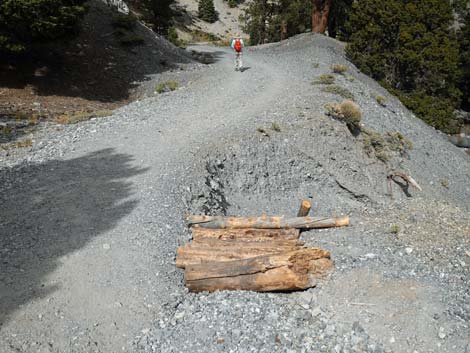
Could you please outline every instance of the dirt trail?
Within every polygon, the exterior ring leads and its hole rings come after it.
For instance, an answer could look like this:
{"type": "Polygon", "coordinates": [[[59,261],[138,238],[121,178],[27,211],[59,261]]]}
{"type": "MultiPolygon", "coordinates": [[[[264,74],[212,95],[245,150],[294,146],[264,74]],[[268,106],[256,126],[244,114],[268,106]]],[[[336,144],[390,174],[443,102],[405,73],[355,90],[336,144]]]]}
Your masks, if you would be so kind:
{"type": "MultiPolygon", "coordinates": [[[[170,105],[168,101],[176,98],[171,94],[150,100],[149,108],[129,126],[114,125],[112,129],[103,129],[81,141],[62,159],[32,166],[18,173],[11,188],[2,194],[0,227],[3,245],[1,283],[1,352],[35,350],[57,352],[83,351],[120,352],[132,337],[154,317],[155,312],[171,293],[161,285],[174,287],[176,283],[158,283],[155,273],[175,272],[172,263],[176,244],[175,223],[180,233],[183,211],[172,193],[176,180],[187,166],[191,166],[193,153],[208,141],[214,141],[262,113],[275,102],[288,82],[287,78],[255,56],[246,55],[246,72],[234,72],[232,58],[228,51],[202,47],[197,50],[218,51],[219,61],[191,90],[191,94],[170,105]],[[158,242],[157,236],[165,236],[163,246],[158,242]]],[[[131,110],[140,108],[137,103],[131,110]]]]}
{"type": "Polygon", "coordinates": [[[311,86],[312,78],[329,71],[329,64],[344,60],[332,41],[315,37],[318,42],[310,54],[302,38],[276,46],[248,50],[245,55],[245,72],[235,72],[232,54],[226,49],[198,46],[196,50],[212,52],[218,61],[197,73],[185,73],[188,84],[176,91],[135,102],[116,111],[113,117],[72,126],[52,137],[69,142],[54,155],[17,167],[0,170],[0,260],[0,352],[190,352],[301,351],[339,352],[355,343],[359,352],[383,352],[382,345],[395,352],[431,351],[463,353],[468,311],[463,294],[468,278],[465,254],[469,249],[468,212],[460,210],[458,195],[464,200],[469,191],[463,188],[468,163],[455,148],[407,113],[392,97],[388,110],[377,107],[374,98],[379,88],[351,68],[354,82],[340,75],[336,80],[352,89],[365,113],[365,122],[380,127],[382,115],[385,127],[407,128],[417,145],[432,154],[434,175],[426,175],[428,159],[419,149],[403,166],[414,172],[419,169],[424,192],[410,200],[397,193],[393,205],[385,195],[386,166],[368,156],[343,124],[323,115],[323,104],[335,98],[311,86]],[[302,293],[285,294],[223,293],[195,296],[185,291],[181,272],[174,267],[175,248],[189,237],[182,220],[185,212],[207,206],[218,213],[222,197],[230,213],[288,213],[297,208],[299,197],[313,196],[315,213],[354,213],[354,226],[344,230],[305,234],[306,242],[331,249],[338,270],[333,277],[318,288],[302,293]],[[434,158],[437,153],[446,153],[457,160],[448,188],[436,191],[434,186],[453,162],[448,158],[434,158]],[[404,235],[390,236],[390,222],[401,222],[404,235]],[[282,126],[280,133],[271,128],[274,121],[282,126]],[[447,217],[435,223],[444,211],[447,217]],[[276,50],[286,51],[281,57],[276,50]],[[420,322],[413,324],[417,314],[420,322]]]}

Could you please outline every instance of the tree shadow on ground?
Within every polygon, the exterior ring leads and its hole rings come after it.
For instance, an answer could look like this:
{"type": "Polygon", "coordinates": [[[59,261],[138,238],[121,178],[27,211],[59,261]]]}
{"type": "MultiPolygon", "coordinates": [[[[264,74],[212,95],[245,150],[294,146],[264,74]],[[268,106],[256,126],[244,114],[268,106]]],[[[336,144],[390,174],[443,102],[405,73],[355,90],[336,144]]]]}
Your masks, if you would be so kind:
{"type": "Polygon", "coordinates": [[[132,199],[132,184],[128,179],[147,171],[132,166],[132,159],[130,155],[116,153],[111,149],[105,149],[71,160],[54,160],[44,163],[10,169],[0,170],[0,327],[16,309],[32,300],[41,298],[56,290],[55,286],[45,284],[47,275],[57,268],[61,257],[85,246],[91,239],[116,226],[117,222],[128,214],[136,207],[137,201],[132,199]]]}

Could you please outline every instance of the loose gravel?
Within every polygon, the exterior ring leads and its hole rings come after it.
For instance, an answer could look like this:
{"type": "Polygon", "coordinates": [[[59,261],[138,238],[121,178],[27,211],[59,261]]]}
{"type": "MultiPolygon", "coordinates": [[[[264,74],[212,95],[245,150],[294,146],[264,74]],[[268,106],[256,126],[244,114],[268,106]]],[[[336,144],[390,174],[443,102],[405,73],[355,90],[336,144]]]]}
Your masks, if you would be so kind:
{"type": "Polygon", "coordinates": [[[36,136],[32,150],[24,156],[5,156],[0,171],[1,294],[0,350],[7,352],[270,352],[470,352],[469,340],[470,186],[470,161],[467,155],[412,115],[400,103],[345,59],[342,44],[327,38],[306,34],[278,43],[250,49],[245,53],[247,71],[234,72],[231,54],[221,48],[197,47],[200,51],[215,52],[216,64],[177,73],[186,83],[176,91],[147,98],[117,110],[113,116],[61,128],[51,125],[36,136]],[[303,197],[311,198],[315,215],[351,214],[353,227],[303,233],[304,242],[331,250],[336,269],[332,276],[308,291],[296,293],[272,293],[226,292],[191,294],[184,287],[182,272],[174,267],[175,248],[190,239],[182,220],[186,211],[244,215],[265,213],[292,215],[303,197]],[[399,131],[414,143],[409,155],[396,155],[386,164],[367,154],[360,140],[352,135],[343,123],[325,115],[323,105],[342,99],[310,83],[323,73],[329,73],[334,62],[349,66],[346,75],[335,75],[337,83],[351,91],[363,112],[363,125],[378,132],[399,131]],[[396,184],[391,198],[385,176],[395,168],[411,174],[424,189],[406,196],[396,184]],[[379,94],[389,99],[386,107],[379,106],[375,98],[379,94]]]}

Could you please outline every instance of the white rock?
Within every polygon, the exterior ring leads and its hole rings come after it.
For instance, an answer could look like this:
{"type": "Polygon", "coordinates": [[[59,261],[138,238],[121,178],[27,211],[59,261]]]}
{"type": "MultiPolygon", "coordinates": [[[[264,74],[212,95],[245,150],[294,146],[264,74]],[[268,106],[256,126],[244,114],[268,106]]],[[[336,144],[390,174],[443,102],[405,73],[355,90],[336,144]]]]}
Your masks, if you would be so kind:
{"type": "Polygon", "coordinates": [[[413,252],[413,248],[407,247],[405,250],[405,252],[409,255],[413,252]]]}

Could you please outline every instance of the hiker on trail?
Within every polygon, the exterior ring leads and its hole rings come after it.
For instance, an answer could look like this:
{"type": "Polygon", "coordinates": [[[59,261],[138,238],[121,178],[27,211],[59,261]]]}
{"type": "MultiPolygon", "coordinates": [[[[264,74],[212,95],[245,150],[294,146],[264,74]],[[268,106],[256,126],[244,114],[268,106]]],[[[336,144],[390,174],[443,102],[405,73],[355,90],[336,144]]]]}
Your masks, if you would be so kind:
{"type": "Polygon", "coordinates": [[[244,42],[240,35],[237,32],[231,42],[231,47],[235,52],[236,57],[235,62],[235,70],[237,71],[241,71],[243,66],[242,59],[244,44],[244,42]]]}

